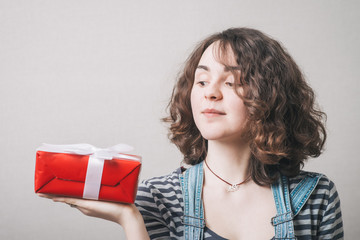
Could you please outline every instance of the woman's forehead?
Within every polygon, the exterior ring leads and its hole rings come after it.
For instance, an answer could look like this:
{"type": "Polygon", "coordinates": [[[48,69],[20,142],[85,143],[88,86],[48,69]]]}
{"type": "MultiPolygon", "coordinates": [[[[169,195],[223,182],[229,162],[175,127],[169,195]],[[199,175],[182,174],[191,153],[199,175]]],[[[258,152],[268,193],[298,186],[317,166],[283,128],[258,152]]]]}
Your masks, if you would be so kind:
{"type": "Polygon", "coordinates": [[[211,52],[213,56],[217,61],[225,66],[228,66],[235,67],[239,64],[237,64],[237,59],[229,43],[222,42],[218,41],[217,41],[213,43],[204,51],[211,51],[211,52]]]}
{"type": "Polygon", "coordinates": [[[214,59],[217,62],[224,66],[225,71],[235,71],[240,69],[237,63],[237,60],[235,55],[230,45],[219,41],[216,41],[207,47],[203,53],[198,63],[198,67],[205,64],[206,66],[206,62],[210,59],[214,59]]]}

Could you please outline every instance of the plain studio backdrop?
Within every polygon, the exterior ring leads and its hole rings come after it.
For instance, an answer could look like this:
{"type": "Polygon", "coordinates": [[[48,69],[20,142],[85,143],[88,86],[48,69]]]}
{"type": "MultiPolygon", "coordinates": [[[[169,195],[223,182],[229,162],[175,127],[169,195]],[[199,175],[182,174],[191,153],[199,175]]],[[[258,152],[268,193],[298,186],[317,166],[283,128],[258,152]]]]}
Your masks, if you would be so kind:
{"type": "Polygon", "coordinates": [[[208,35],[228,28],[241,26],[257,28],[281,41],[302,69],[309,83],[315,90],[318,103],[328,116],[327,126],[328,136],[325,153],[316,159],[310,159],[305,169],[324,173],[334,181],[340,194],[346,239],[357,239],[359,235],[360,166],[358,153],[360,113],[359,90],[357,82],[360,77],[359,63],[360,57],[360,5],[358,1],[312,0],[290,1],[284,0],[266,1],[214,0],[188,1],[154,0],[135,1],[59,0],[52,1],[36,0],[0,0],[0,168],[0,239],[125,239],[122,227],[104,220],[87,217],[66,205],[40,198],[35,195],[33,185],[35,162],[35,149],[44,142],[56,144],[89,143],[99,147],[106,147],[125,142],[135,147],[135,153],[143,156],[143,166],[140,179],[144,179],[169,173],[179,166],[182,159],[179,150],[168,141],[166,125],[159,120],[166,115],[166,108],[177,74],[196,43],[208,35]]]}

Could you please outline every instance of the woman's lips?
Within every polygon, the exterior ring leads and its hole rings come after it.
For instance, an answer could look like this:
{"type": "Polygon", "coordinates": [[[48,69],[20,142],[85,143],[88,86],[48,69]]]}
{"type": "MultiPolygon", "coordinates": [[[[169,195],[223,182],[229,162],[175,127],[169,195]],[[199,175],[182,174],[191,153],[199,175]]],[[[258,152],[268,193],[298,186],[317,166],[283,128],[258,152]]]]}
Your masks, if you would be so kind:
{"type": "Polygon", "coordinates": [[[208,117],[215,117],[219,116],[226,115],[225,112],[220,111],[215,109],[206,109],[202,111],[202,115],[203,114],[208,117]]]}

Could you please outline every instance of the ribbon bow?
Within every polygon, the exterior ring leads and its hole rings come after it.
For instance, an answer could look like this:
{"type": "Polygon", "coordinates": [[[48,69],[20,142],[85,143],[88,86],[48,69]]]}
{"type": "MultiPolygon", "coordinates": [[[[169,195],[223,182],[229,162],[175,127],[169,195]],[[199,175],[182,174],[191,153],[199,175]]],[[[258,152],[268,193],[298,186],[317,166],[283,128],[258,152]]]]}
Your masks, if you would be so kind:
{"type": "Polygon", "coordinates": [[[97,148],[92,145],[88,144],[78,144],[60,145],[48,144],[44,143],[36,150],[41,151],[59,153],[65,153],[83,155],[92,155],[95,157],[106,160],[110,160],[114,158],[124,158],[132,160],[140,160],[138,157],[121,154],[121,153],[125,153],[134,150],[132,146],[125,144],[118,144],[108,148],[97,148]]]}

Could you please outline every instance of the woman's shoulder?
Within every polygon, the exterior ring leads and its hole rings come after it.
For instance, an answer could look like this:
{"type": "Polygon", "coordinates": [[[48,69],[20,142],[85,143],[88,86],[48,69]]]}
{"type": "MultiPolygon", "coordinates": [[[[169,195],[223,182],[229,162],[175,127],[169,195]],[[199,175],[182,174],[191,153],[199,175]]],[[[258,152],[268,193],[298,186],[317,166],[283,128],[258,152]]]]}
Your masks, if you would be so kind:
{"type": "Polygon", "coordinates": [[[168,216],[172,216],[174,222],[178,222],[178,217],[182,216],[183,202],[182,190],[181,187],[179,177],[182,171],[181,168],[179,168],[169,174],[148,179],[145,180],[140,183],[138,189],[135,204],[140,208],[140,212],[144,213],[149,211],[153,213],[157,211],[160,217],[160,215],[167,219],[168,216]]]}
{"type": "Polygon", "coordinates": [[[158,189],[171,188],[176,187],[180,185],[179,178],[179,177],[181,173],[181,168],[177,168],[172,172],[168,174],[160,176],[153,177],[149,179],[146,179],[142,181],[141,185],[153,188],[160,188],[158,189]]]}
{"type": "Polygon", "coordinates": [[[297,176],[289,178],[290,191],[291,191],[296,188],[299,184],[304,183],[305,180],[311,178],[311,179],[315,179],[317,183],[316,184],[315,190],[328,190],[329,192],[334,189],[336,190],[334,182],[331,180],[324,174],[316,172],[304,171],[302,170],[297,176]]]}
{"type": "Polygon", "coordinates": [[[311,236],[313,238],[321,236],[325,239],[343,239],[343,231],[342,218],[340,204],[340,199],[336,188],[334,182],[325,175],[320,173],[304,171],[302,171],[297,176],[289,178],[290,190],[290,197],[296,197],[298,190],[307,185],[307,183],[316,184],[307,200],[294,219],[294,224],[296,235],[305,238],[311,236]],[[314,226],[318,226],[315,229],[314,226]]]}
{"type": "Polygon", "coordinates": [[[338,193],[335,185],[333,181],[329,179],[326,175],[320,173],[304,171],[301,171],[300,174],[295,177],[289,179],[290,197],[295,199],[299,195],[300,190],[310,191],[310,195],[307,197],[307,201],[299,215],[308,214],[313,214],[317,211],[320,216],[325,216],[329,212],[336,212],[340,215],[336,217],[341,219],[340,206],[340,201],[338,193]],[[309,187],[309,185],[313,185],[313,187],[309,187]]]}
{"type": "Polygon", "coordinates": [[[165,199],[169,200],[173,198],[181,198],[182,194],[179,176],[181,173],[181,168],[177,168],[177,169],[170,173],[165,175],[154,177],[147,179],[143,180],[139,185],[138,190],[138,196],[150,196],[155,197],[158,199],[165,199]]]}

